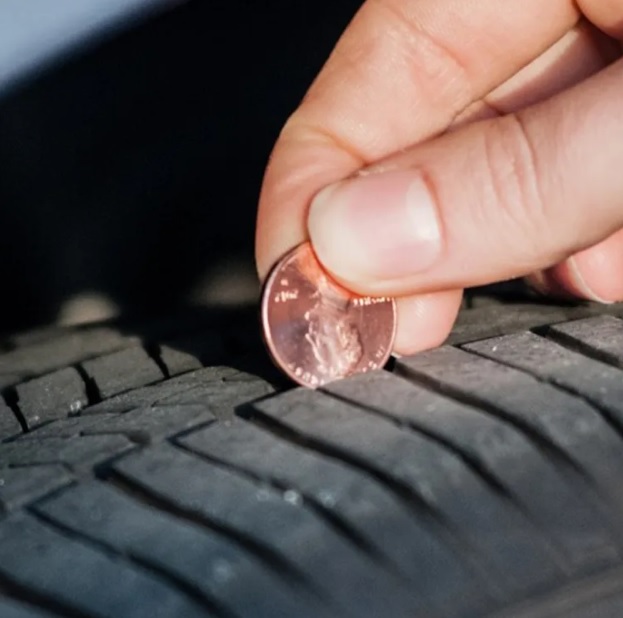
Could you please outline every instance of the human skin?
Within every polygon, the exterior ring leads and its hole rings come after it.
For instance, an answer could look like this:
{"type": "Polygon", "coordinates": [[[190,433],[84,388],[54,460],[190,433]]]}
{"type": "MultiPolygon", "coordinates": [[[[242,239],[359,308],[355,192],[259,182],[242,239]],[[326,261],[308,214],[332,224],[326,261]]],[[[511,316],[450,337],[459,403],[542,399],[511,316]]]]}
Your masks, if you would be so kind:
{"type": "Polygon", "coordinates": [[[623,33],[623,0],[367,0],[353,19],[303,101],[284,126],[267,167],[258,210],[255,259],[261,280],[284,253],[309,238],[323,266],[344,286],[360,293],[397,296],[398,324],[395,352],[403,355],[436,346],[445,339],[455,320],[464,288],[524,276],[543,293],[564,293],[605,303],[623,299],[623,33]]]}

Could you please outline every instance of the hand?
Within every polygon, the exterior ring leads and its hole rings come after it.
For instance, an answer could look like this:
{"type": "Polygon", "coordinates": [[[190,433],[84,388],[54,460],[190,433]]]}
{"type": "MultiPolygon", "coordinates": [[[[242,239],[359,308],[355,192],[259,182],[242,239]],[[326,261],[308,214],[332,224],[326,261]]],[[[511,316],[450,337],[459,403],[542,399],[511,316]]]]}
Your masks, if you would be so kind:
{"type": "Polygon", "coordinates": [[[289,249],[310,237],[320,260],[336,279],[359,293],[398,296],[399,325],[395,352],[407,354],[440,344],[446,337],[458,312],[463,288],[526,275],[542,290],[564,290],[580,297],[606,302],[623,299],[623,65],[620,41],[623,37],[623,0],[368,0],[350,25],[298,110],[288,121],[276,145],[265,178],[258,215],[256,253],[260,277],[289,249]]]}

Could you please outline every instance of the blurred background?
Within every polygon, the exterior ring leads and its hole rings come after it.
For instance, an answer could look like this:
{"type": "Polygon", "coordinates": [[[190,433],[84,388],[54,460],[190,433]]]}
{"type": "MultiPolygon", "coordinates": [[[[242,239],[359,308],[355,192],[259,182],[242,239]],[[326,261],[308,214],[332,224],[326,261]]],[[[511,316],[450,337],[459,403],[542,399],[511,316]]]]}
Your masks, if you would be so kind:
{"type": "Polygon", "coordinates": [[[252,253],[257,200],[264,167],[281,125],[297,105],[361,2],[356,0],[185,0],[136,0],[107,4],[108,14],[102,14],[103,0],[5,0],[0,10],[0,105],[0,331],[14,330],[57,321],[70,323],[122,314],[162,313],[189,303],[243,303],[258,294],[252,253]],[[83,18],[71,18],[77,10],[83,18]]]}

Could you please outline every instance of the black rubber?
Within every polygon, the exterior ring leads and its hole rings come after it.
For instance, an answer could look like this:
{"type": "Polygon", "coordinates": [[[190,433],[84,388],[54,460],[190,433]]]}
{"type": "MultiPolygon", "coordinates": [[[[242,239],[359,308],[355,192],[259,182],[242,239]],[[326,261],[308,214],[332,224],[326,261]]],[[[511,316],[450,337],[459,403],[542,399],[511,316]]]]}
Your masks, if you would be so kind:
{"type": "Polygon", "coordinates": [[[291,386],[269,362],[260,339],[255,309],[223,312],[199,311],[144,323],[121,322],[7,335],[0,344],[0,511],[0,618],[206,617],[229,618],[478,618],[619,618],[623,608],[623,306],[558,306],[531,302],[507,304],[475,298],[464,311],[446,346],[394,362],[391,368],[335,382],[317,392],[291,386]]]}

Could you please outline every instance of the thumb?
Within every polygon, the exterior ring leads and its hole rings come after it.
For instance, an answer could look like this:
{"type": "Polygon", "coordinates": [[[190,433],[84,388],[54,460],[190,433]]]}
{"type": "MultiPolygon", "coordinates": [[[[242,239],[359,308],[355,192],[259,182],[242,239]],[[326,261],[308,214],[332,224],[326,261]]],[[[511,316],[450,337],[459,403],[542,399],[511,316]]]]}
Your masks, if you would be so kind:
{"type": "Polygon", "coordinates": [[[623,62],[618,62],[580,85],[542,103],[512,115],[470,125],[413,148],[320,192],[311,204],[308,221],[309,235],[319,258],[338,280],[360,293],[402,295],[435,290],[468,287],[521,276],[557,263],[569,256],[600,241],[623,226],[623,62]]]}

